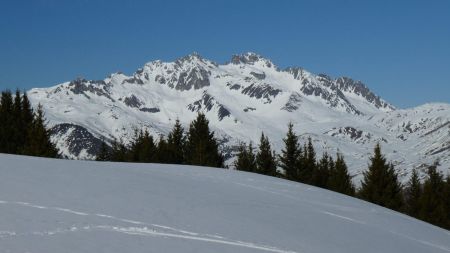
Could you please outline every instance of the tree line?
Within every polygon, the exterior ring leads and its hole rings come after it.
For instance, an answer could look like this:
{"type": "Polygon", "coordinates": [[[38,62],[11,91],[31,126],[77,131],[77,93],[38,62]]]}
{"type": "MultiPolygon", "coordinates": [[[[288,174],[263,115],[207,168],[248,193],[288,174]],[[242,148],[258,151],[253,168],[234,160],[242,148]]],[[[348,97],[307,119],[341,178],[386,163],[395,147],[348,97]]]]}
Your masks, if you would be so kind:
{"type": "Polygon", "coordinates": [[[345,194],[355,196],[355,188],[351,181],[351,177],[348,172],[346,163],[342,154],[338,153],[335,161],[328,153],[324,153],[319,160],[316,157],[316,153],[310,137],[307,142],[302,146],[300,145],[299,138],[293,131],[293,123],[288,124],[288,132],[283,140],[284,146],[279,156],[271,148],[269,139],[262,132],[258,149],[255,155],[255,150],[252,143],[240,143],[239,150],[234,165],[236,169],[251,172],[280,177],[290,180],[308,184],[328,189],[345,194]],[[277,171],[277,167],[281,168],[282,172],[277,171]]]}
{"type": "Polygon", "coordinates": [[[1,92],[0,103],[0,153],[20,154],[25,155],[58,158],[58,151],[55,145],[51,142],[49,129],[47,128],[43,110],[40,104],[35,112],[25,92],[22,94],[18,89],[13,96],[11,91],[7,90],[1,92]]]}
{"type": "Polygon", "coordinates": [[[219,148],[219,144],[217,140],[214,136],[214,132],[210,130],[208,121],[205,115],[200,113],[195,120],[190,123],[189,128],[186,132],[177,119],[175,125],[167,137],[160,135],[158,142],[151,136],[147,130],[136,130],[131,142],[126,146],[121,140],[113,140],[111,148],[103,141],[99,152],[97,156],[97,161],[135,162],[152,163],[150,162],[159,163],[182,164],[216,167],[224,168],[224,157],[219,148]]]}
{"type": "Polygon", "coordinates": [[[423,183],[420,181],[416,170],[415,169],[405,188],[404,194],[405,198],[404,212],[411,216],[450,230],[450,175],[447,175],[445,180],[443,174],[436,170],[436,165],[428,166],[427,173],[427,177],[423,183]]]}

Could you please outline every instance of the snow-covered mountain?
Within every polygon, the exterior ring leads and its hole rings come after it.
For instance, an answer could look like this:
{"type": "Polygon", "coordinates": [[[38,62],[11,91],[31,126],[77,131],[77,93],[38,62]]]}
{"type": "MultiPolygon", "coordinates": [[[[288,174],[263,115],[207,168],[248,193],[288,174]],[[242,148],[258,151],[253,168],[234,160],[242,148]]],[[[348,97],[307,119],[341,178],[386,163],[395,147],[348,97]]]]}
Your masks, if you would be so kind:
{"type": "Polygon", "coordinates": [[[277,178],[237,171],[192,166],[74,161],[17,156],[0,154],[0,252],[19,253],[27,252],[66,253],[178,252],[309,253],[379,253],[407,252],[412,253],[442,253],[450,251],[450,232],[388,209],[357,199],[326,190],[277,178]]]}
{"type": "Polygon", "coordinates": [[[97,81],[79,79],[47,88],[32,89],[28,93],[32,102],[43,104],[49,123],[53,128],[53,138],[65,155],[71,158],[88,159],[93,158],[102,138],[109,140],[116,137],[128,142],[134,129],[145,127],[155,136],[169,133],[177,117],[186,127],[199,111],[206,114],[231,162],[237,144],[241,141],[258,143],[261,131],[268,135],[277,151],[281,149],[288,122],[293,122],[295,129],[303,139],[312,138],[319,153],[327,151],[333,154],[340,150],[344,155],[357,184],[361,178],[361,172],[367,167],[368,159],[376,143],[380,142],[388,159],[393,160],[404,180],[411,170],[437,161],[441,170],[448,172],[450,167],[450,104],[427,104],[416,108],[399,110],[375,94],[364,83],[345,77],[333,78],[323,74],[316,75],[297,67],[280,69],[269,60],[253,53],[232,56],[230,63],[217,64],[195,53],[171,62],[152,61],[130,76],[120,73],[112,74],[103,80],[97,81]]]}

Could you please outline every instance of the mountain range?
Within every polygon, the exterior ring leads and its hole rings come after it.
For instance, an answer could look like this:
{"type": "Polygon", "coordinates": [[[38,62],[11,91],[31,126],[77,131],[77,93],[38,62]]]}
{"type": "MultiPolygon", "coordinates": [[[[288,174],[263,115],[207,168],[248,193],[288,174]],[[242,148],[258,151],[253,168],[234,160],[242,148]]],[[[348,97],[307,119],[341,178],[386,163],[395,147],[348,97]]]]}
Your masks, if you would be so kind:
{"type": "Polygon", "coordinates": [[[229,62],[219,64],[194,53],[171,62],[151,61],[131,75],[114,73],[102,80],[92,80],[78,79],[47,88],[34,88],[27,92],[33,105],[42,104],[52,133],[52,139],[65,157],[75,159],[94,159],[102,140],[110,142],[114,139],[121,139],[126,143],[130,141],[135,129],[145,128],[154,136],[167,135],[178,118],[186,128],[199,112],[205,113],[227,159],[227,164],[232,164],[239,143],[243,141],[258,144],[262,132],[268,136],[274,149],[278,152],[283,148],[282,140],[287,130],[287,124],[291,121],[303,144],[310,137],[318,154],[325,152],[332,154],[343,153],[354,181],[358,183],[362,177],[362,172],[366,169],[375,144],[379,142],[387,159],[393,162],[402,180],[406,181],[413,168],[423,173],[427,165],[434,164],[445,173],[450,173],[450,103],[431,103],[408,109],[399,109],[373,92],[362,82],[346,77],[334,78],[324,74],[314,74],[300,67],[279,68],[272,61],[254,53],[248,53],[232,56],[229,62]]]}

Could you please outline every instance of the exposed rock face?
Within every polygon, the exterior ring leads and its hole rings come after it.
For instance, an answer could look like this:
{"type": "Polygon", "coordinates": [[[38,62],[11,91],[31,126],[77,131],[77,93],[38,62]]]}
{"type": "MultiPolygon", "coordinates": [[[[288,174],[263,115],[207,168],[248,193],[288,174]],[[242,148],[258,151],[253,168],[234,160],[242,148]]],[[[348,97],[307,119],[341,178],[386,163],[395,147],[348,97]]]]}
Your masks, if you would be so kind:
{"type": "Polygon", "coordinates": [[[342,91],[351,92],[364,98],[370,103],[372,103],[375,107],[390,110],[391,110],[395,108],[391,105],[382,100],[379,96],[375,95],[372,91],[370,91],[368,87],[361,82],[359,81],[354,81],[353,79],[346,77],[340,77],[342,78],[337,78],[334,85],[337,86],[338,89],[342,91]]]}
{"type": "Polygon", "coordinates": [[[285,73],[286,72],[292,75],[295,79],[299,80],[303,80],[305,78],[304,74],[304,70],[302,68],[296,67],[290,67],[286,69],[285,68],[285,73]]]}
{"type": "Polygon", "coordinates": [[[229,110],[224,106],[215,100],[212,96],[205,92],[204,91],[202,98],[188,105],[187,107],[190,111],[195,112],[208,111],[212,111],[215,107],[217,111],[218,120],[219,118],[220,122],[225,117],[229,117],[231,114],[229,110]]]}
{"type": "Polygon", "coordinates": [[[138,109],[143,112],[155,113],[160,112],[160,109],[158,108],[147,108],[146,107],[138,109]]]}
{"type": "Polygon", "coordinates": [[[333,108],[339,107],[343,107],[349,113],[358,115],[362,114],[356,107],[349,102],[345,96],[340,90],[331,88],[331,90],[323,87],[331,87],[331,80],[327,77],[320,77],[319,75],[319,79],[325,86],[318,85],[314,83],[306,83],[301,89],[304,94],[312,96],[320,97],[333,108]]]}
{"type": "Polygon", "coordinates": [[[267,84],[258,85],[254,84],[251,84],[251,85],[247,87],[242,90],[242,94],[248,95],[249,97],[258,99],[262,99],[266,102],[264,103],[268,103],[272,102],[272,99],[276,97],[280,92],[283,92],[279,89],[276,89],[267,84]]]}
{"type": "Polygon", "coordinates": [[[282,109],[283,110],[285,110],[289,112],[292,112],[298,109],[299,109],[301,102],[301,96],[299,93],[295,92],[291,94],[288,101],[282,109]]]}
{"type": "Polygon", "coordinates": [[[127,97],[123,100],[126,105],[133,108],[139,108],[142,104],[142,103],[136,96],[132,95],[129,97],[127,97]]]}
{"type": "Polygon", "coordinates": [[[67,149],[60,149],[60,153],[62,150],[62,155],[69,158],[83,158],[92,159],[98,152],[101,146],[102,140],[101,140],[90,133],[86,128],[76,125],[68,123],[64,123],[56,125],[51,128],[50,132],[52,136],[52,140],[58,144],[64,144],[67,149]]]}
{"type": "Polygon", "coordinates": [[[266,76],[264,72],[262,73],[250,72],[250,74],[259,80],[264,80],[266,76]]]}
{"type": "Polygon", "coordinates": [[[107,85],[103,80],[97,81],[88,81],[84,79],[77,79],[69,83],[70,91],[71,91],[75,94],[81,94],[87,97],[88,98],[90,98],[88,94],[86,93],[94,93],[99,96],[103,96],[113,100],[110,96],[107,85]]]}

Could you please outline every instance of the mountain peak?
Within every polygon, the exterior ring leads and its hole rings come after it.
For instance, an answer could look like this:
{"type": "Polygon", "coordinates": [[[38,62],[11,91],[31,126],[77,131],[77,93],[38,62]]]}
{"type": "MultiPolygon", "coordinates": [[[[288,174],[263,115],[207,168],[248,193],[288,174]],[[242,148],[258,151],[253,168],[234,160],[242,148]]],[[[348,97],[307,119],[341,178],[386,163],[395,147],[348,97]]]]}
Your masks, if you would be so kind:
{"type": "Polygon", "coordinates": [[[201,65],[204,67],[208,67],[217,66],[217,64],[207,59],[202,57],[199,53],[195,52],[192,53],[183,57],[179,58],[175,61],[175,64],[182,66],[182,65],[195,66],[201,65]]]}
{"type": "Polygon", "coordinates": [[[188,60],[190,61],[195,60],[199,60],[203,61],[204,59],[199,53],[194,51],[194,52],[191,53],[185,56],[178,59],[179,60],[184,61],[188,60]]]}
{"type": "Polygon", "coordinates": [[[273,67],[274,65],[270,60],[256,53],[252,52],[247,52],[247,53],[235,55],[232,56],[231,61],[232,64],[246,64],[253,65],[258,62],[262,62],[266,67],[273,67]]]}

